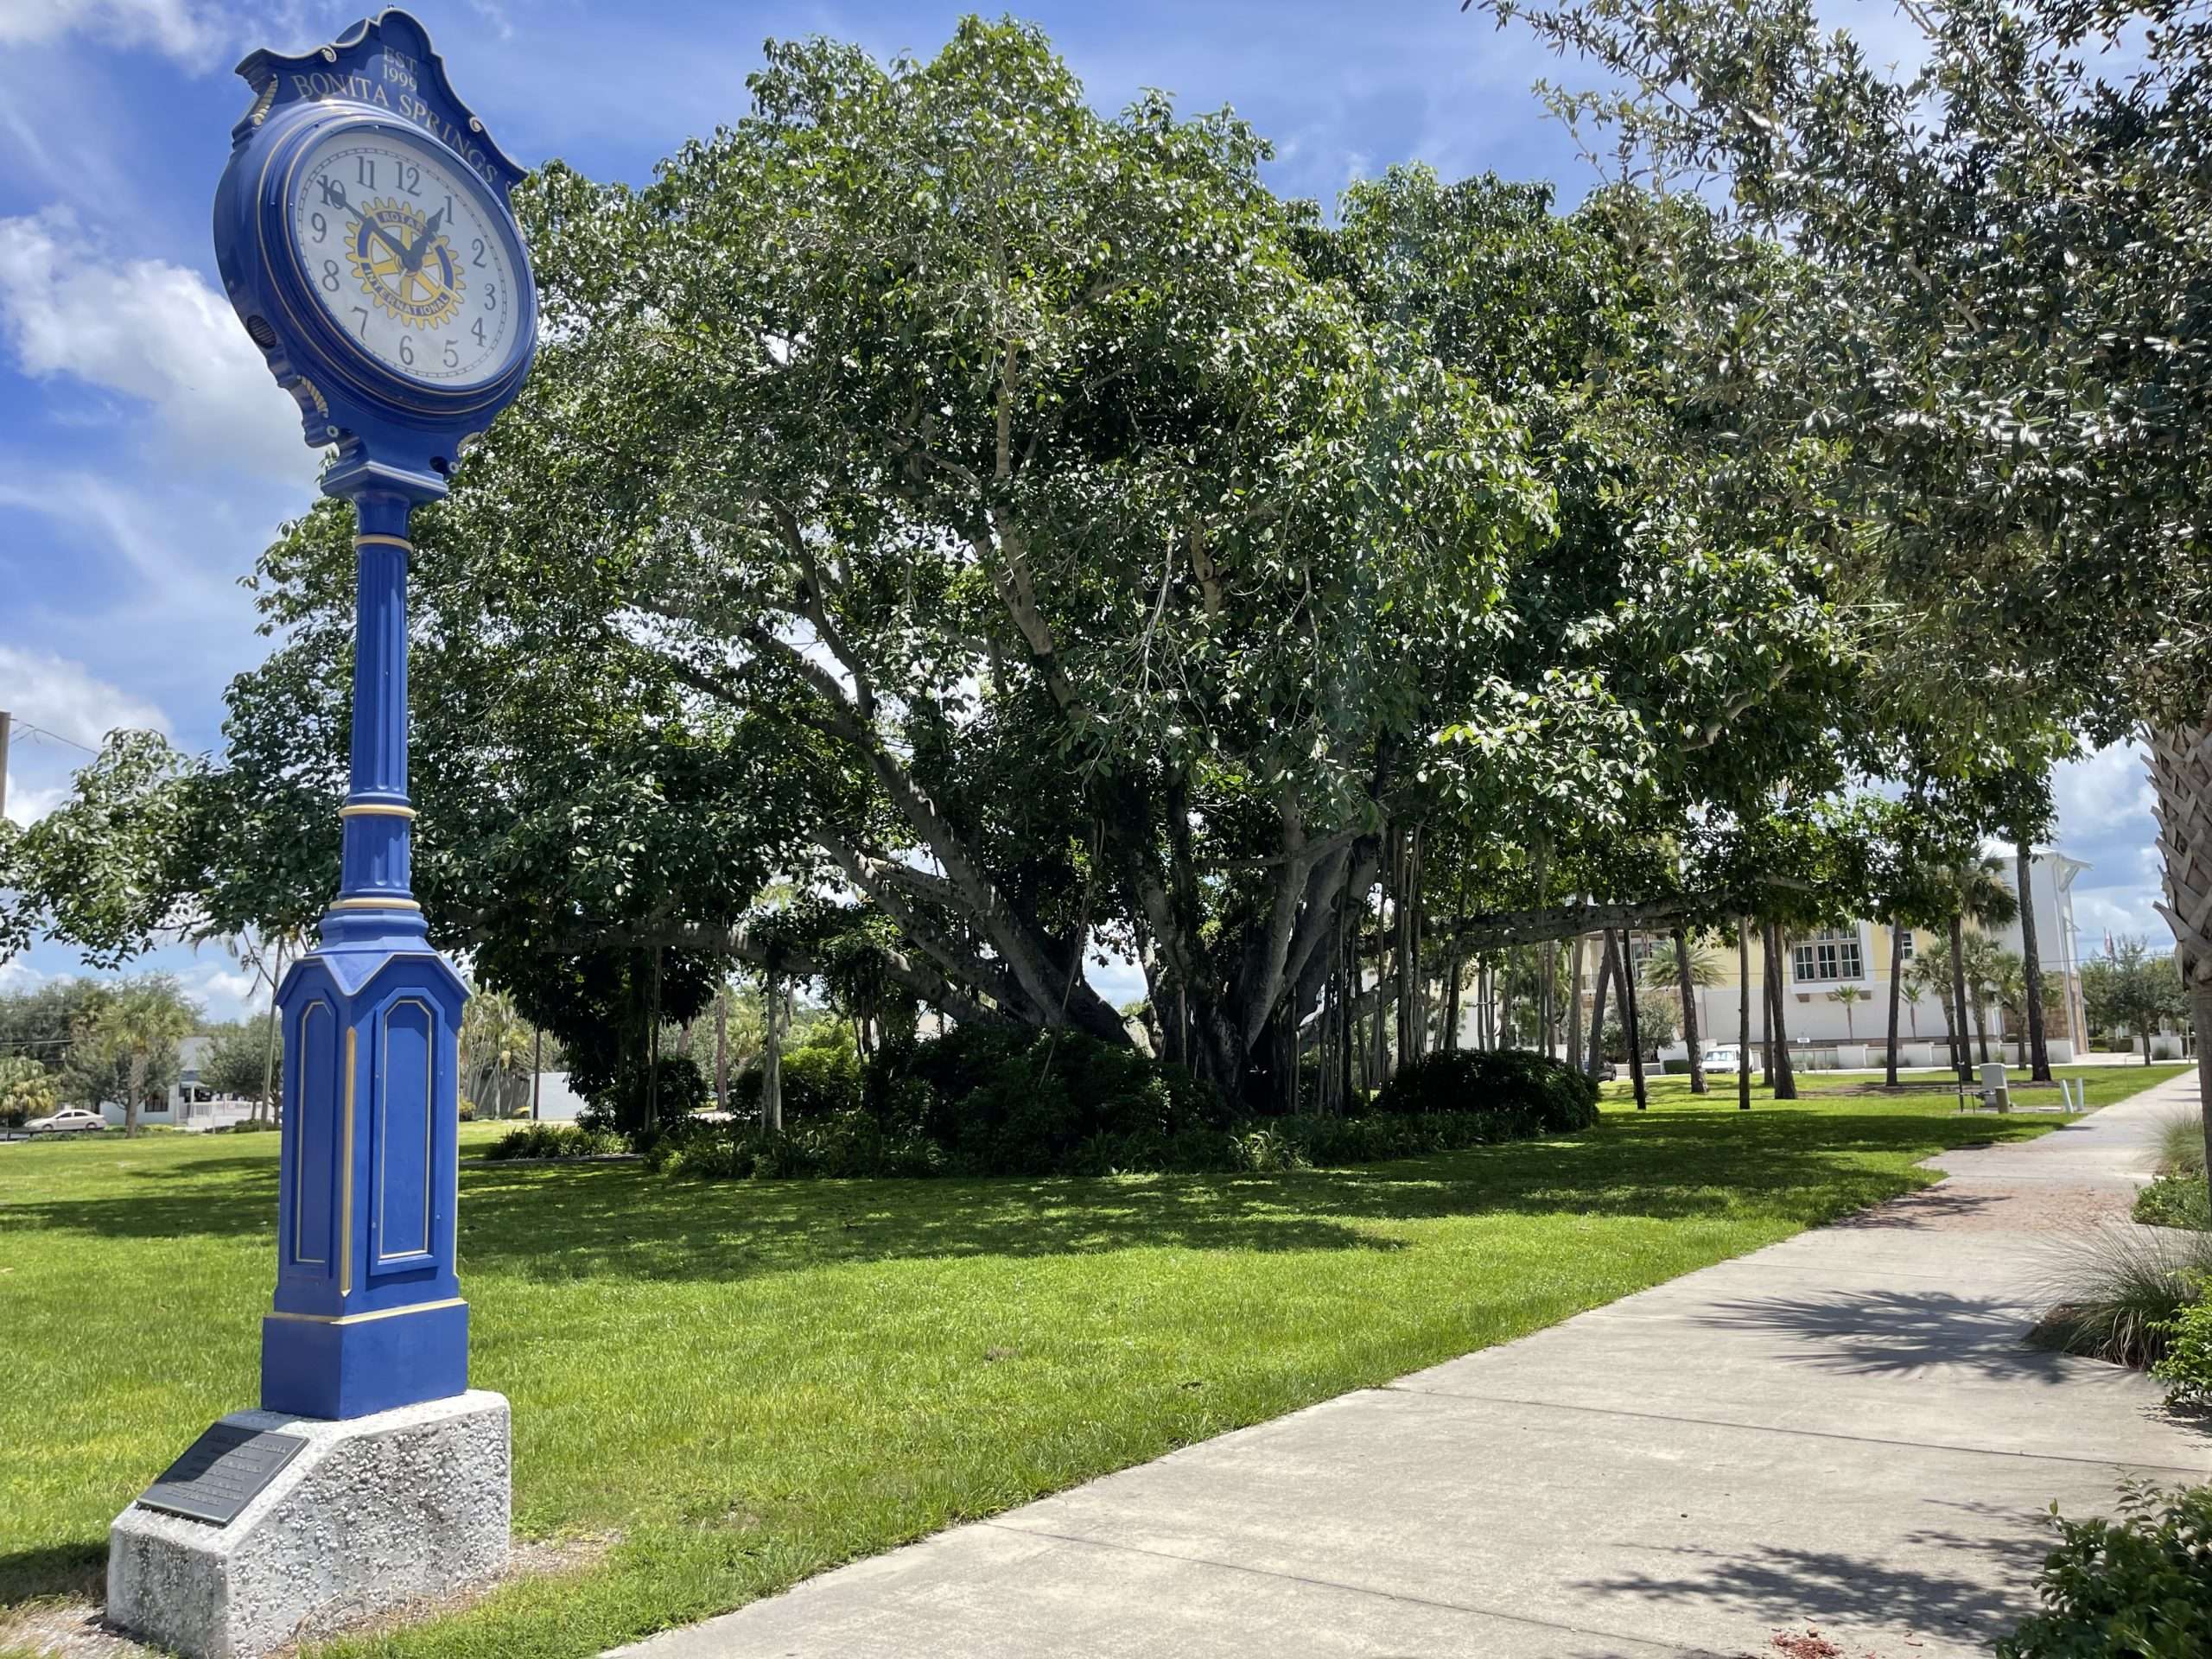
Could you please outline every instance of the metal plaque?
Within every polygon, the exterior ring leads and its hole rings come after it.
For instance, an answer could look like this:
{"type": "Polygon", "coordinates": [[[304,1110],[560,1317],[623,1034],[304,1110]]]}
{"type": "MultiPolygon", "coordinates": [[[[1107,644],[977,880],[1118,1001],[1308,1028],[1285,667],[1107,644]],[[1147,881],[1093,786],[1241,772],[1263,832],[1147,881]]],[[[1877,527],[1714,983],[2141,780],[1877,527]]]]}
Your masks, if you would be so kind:
{"type": "Polygon", "coordinates": [[[222,1526],[232,1521],[308,1441],[302,1436],[271,1431],[257,1431],[220,1421],[210,1427],[137,1499],[138,1505],[222,1526]]]}

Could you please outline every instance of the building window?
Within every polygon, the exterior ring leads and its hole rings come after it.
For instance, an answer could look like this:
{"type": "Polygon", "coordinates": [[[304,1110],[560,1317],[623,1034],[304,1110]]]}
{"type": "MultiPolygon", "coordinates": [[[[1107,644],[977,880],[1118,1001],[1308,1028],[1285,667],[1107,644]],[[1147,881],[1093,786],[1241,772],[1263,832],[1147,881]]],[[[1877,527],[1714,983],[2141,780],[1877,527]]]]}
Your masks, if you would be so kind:
{"type": "Polygon", "coordinates": [[[1856,929],[1847,931],[1825,931],[1813,935],[1794,946],[1793,976],[1798,982],[1856,981],[1864,977],[1860,943],[1856,929]]]}
{"type": "Polygon", "coordinates": [[[1897,956],[1901,962],[1911,962],[1915,956],[1915,934],[1910,928],[1898,928],[1894,930],[1897,944],[1897,956]]]}

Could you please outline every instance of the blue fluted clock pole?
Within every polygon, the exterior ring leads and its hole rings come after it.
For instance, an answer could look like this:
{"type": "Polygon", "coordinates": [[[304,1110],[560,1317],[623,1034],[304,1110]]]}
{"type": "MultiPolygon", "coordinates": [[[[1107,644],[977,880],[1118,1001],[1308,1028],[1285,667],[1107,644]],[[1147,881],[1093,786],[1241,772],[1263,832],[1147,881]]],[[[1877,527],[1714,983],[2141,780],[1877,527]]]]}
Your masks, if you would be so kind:
{"type": "MultiPolygon", "coordinates": [[[[277,999],[286,1054],[277,1290],[263,1332],[263,1408],[322,1418],[350,1418],[461,1393],[467,1386],[467,1311],[455,1275],[458,1039],[466,991],[459,975],[430,948],[410,882],[411,807],[407,777],[407,597],[410,495],[397,488],[364,485],[350,491],[357,512],[358,587],[350,788],[344,809],[341,889],[322,921],[321,945],[289,971],[277,999]]],[[[334,493],[347,493],[351,480],[334,473],[334,493]]]]}

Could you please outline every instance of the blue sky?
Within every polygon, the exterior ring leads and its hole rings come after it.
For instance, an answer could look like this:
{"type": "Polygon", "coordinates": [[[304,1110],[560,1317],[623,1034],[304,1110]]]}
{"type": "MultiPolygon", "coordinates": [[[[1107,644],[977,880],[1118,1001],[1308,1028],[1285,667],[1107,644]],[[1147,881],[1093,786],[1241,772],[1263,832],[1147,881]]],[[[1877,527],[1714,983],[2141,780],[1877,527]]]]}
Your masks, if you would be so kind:
{"type": "MultiPolygon", "coordinates": [[[[154,726],[191,749],[218,747],[223,686],[263,652],[239,581],[277,523],[309,500],[315,467],[289,399],[276,390],[219,292],[210,244],[208,207],[246,91],[230,68],[257,45],[297,50],[331,39],[362,12],[359,3],[207,4],[196,0],[0,0],[0,702],[20,722],[8,779],[8,816],[26,822],[58,802],[87,746],[116,725],[154,726]]],[[[1143,86],[1166,88],[1185,109],[1233,105],[1277,145],[1276,188],[1321,199],[1397,160],[1424,159],[1450,176],[1483,170],[1554,181],[1571,201],[1592,176],[1529,89],[1555,65],[1446,0],[1133,0],[1116,6],[1033,3],[1020,12],[1046,26],[1101,105],[1118,107],[1143,86]]],[[[505,147],[527,165],[559,156],[592,176],[639,181],[682,140],[740,114],[763,39],[824,32],[878,53],[934,50],[966,7],[907,4],[594,3],[592,0],[417,0],[458,86],[505,147]]],[[[2076,889],[2076,918],[2092,950],[2107,929],[2168,938],[2155,913],[2154,829],[2139,760],[2114,749],[2063,773],[2060,845],[2093,865],[2076,889]]],[[[169,948],[149,960],[180,975],[217,1018],[235,1015],[250,983],[219,950],[169,948]]],[[[1837,0],[1825,10],[1885,44],[1906,40],[1886,0],[1837,0]]],[[[72,952],[47,944],[0,969],[0,987],[76,969],[72,952]]]]}

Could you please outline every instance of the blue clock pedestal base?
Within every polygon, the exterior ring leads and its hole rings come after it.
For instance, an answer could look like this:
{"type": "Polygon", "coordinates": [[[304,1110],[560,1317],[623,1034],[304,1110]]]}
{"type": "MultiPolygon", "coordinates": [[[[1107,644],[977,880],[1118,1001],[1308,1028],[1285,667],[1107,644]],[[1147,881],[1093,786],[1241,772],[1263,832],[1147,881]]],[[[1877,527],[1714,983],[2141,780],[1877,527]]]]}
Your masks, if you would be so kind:
{"type": "Polygon", "coordinates": [[[295,963],[276,997],[288,1058],[281,1153],[278,1274],[273,1309],[264,1322],[261,1404],[265,1409],[327,1419],[347,1419],[460,1394],[467,1387],[467,1313],[454,1268],[457,1163],[457,1041],[466,988],[456,972],[426,944],[419,912],[372,899],[336,907],[324,921],[322,945],[295,963]]]}

